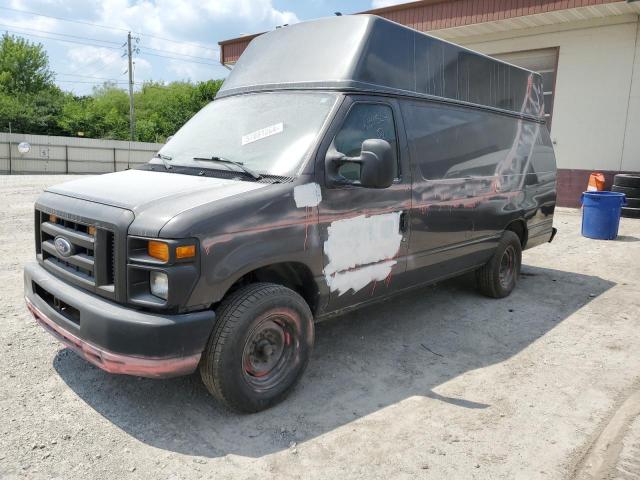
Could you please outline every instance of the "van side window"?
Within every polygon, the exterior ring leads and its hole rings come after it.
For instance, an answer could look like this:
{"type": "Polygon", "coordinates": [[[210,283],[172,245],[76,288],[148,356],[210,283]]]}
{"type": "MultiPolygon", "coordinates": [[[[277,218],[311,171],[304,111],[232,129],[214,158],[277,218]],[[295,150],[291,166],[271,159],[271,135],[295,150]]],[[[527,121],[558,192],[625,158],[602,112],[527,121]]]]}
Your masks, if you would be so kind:
{"type": "MultiPolygon", "coordinates": [[[[338,152],[350,157],[356,157],[360,155],[363,142],[368,139],[384,139],[391,145],[395,161],[395,178],[398,178],[398,168],[397,141],[392,108],[387,105],[370,103],[357,103],[351,109],[340,130],[335,137],[333,145],[338,152]]],[[[349,163],[340,167],[339,172],[346,180],[358,181],[360,177],[359,164],[349,163]]]]}
{"type": "Polygon", "coordinates": [[[493,113],[459,107],[436,105],[425,102],[403,102],[401,106],[406,127],[413,161],[418,165],[423,177],[429,180],[494,176],[498,167],[508,161],[511,166],[524,165],[525,157],[519,158],[526,149],[513,148],[517,141],[517,119],[493,113]]]}

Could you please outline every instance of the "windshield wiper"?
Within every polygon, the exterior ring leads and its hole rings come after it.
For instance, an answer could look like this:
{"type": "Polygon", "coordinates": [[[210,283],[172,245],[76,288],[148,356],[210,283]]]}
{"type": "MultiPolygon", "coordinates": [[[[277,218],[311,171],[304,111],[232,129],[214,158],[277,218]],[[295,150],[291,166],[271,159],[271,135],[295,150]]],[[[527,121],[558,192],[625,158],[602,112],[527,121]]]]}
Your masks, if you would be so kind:
{"type": "Polygon", "coordinates": [[[168,170],[172,169],[172,165],[168,162],[172,160],[172,157],[158,153],[157,153],[155,158],[159,158],[163,163],[164,166],[166,170],[168,170]]]}
{"type": "Polygon", "coordinates": [[[227,159],[222,157],[217,156],[213,156],[208,158],[196,157],[192,158],[195,160],[208,161],[212,161],[220,163],[228,164],[232,164],[236,166],[252,177],[255,180],[261,180],[263,177],[259,174],[248,168],[244,166],[242,162],[235,161],[227,159]]]}

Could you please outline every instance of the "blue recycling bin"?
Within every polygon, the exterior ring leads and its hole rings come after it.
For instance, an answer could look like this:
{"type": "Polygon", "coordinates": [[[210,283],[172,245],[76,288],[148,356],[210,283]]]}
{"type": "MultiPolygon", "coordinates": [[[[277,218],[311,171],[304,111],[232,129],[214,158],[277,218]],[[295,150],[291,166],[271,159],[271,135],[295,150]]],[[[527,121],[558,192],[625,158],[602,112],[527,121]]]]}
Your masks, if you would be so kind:
{"type": "Polygon", "coordinates": [[[627,204],[625,194],[616,192],[604,191],[589,191],[582,193],[581,200],[583,206],[582,225],[582,235],[588,238],[610,240],[617,238],[620,219],[621,207],[627,204]]]}

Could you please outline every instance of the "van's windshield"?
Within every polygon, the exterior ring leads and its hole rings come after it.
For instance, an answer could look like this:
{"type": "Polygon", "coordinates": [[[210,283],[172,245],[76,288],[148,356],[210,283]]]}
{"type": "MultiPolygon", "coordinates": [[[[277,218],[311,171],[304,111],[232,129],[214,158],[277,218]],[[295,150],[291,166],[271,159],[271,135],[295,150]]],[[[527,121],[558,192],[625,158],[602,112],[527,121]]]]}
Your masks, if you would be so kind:
{"type": "Polygon", "coordinates": [[[240,95],[216,100],[204,108],[183,126],[159,152],[160,156],[172,165],[195,166],[203,168],[236,169],[228,164],[206,161],[214,157],[241,163],[245,167],[257,173],[281,176],[295,176],[303,160],[313,146],[323,124],[336,101],[338,95],[333,93],[297,92],[283,92],[240,95]]]}

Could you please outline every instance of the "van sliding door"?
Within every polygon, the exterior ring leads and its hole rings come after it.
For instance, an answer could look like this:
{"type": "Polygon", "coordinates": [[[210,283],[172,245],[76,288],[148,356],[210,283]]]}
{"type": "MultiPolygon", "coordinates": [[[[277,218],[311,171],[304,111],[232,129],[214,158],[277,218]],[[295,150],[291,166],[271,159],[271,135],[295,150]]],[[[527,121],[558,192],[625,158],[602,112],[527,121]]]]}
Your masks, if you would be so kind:
{"type": "Polygon", "coordinates": [[[405,101],[401,106],[408,139],[414,175],[409,269],[439,266],[421,274],[433,280],[481,264],[489,258],[496,239],[511,218],[517,215],[515,197],[521,188],[522,172],[526,158],[518,146],[518,120],[512,117],[482,110],[424,101],[405,101]]]}

